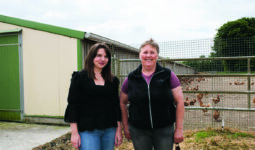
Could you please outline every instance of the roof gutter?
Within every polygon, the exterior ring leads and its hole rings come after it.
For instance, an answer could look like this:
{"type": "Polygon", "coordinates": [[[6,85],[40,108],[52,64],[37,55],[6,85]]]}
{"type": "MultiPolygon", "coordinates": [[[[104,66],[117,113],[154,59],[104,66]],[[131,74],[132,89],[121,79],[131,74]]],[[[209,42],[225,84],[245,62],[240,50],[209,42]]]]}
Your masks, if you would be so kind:
{"type": "Polygon", "coordinates": [[[7,24],[11,24],[19,26],[33,29],[47,32],[55,34],[62,35],[75,38],[82,39],[84,38],[84,32],[82,31],[75,30],[67,28],[51,25],[37,22],[33,21],[16,18],[2,15],[0,13],[0,22],[7,23],[7,24]]]}
{"type": "Polygon", "coordinates": [[[121,47],[122,48],[124,48],[131,51],[138,52],[140,51],[138,49],[125,44],[121,43],[117,41],[112,40],[108,38],[104,37],[101,36],[93,33],[87,32],[85,34],[85,38],[88,39],[100,42],[107,42],[105,43],[110,44],[121,47]]]}
{"type": "Polygon", "coordinates": [[[16,29],[6,30],[0,30],[0,34],[4,34],[13,33],[18,33],[22,31],[22,29],[18,29],[20,28],[16,29]]]}

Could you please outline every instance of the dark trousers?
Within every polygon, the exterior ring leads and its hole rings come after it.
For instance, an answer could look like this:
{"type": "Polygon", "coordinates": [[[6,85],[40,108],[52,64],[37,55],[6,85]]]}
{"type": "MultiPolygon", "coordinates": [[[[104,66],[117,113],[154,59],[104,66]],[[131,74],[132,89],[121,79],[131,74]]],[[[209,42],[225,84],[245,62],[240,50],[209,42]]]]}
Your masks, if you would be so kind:
{"type": "Polygon", "coordinates": [[[135,150],[152,150],[153,147],[154,149],[155,150],[171,150],[173,149],[174,137],[174,126],[172,125],[173,126],[168,126],[163,128],[151,130],[146,130],[140,129],[134,128],[136,127],[129,126],[129,129],[131,137],[134,147],[135,150]]]}

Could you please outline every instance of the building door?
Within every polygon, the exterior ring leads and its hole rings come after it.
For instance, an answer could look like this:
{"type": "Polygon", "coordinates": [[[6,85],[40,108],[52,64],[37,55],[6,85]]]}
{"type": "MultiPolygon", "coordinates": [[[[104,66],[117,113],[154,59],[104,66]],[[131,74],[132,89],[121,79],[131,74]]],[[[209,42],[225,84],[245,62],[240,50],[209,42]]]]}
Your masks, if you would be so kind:
{"type": "Polygon", "coordinates": [[[20,83],[21,85],[20,78],[20,63],[19,42],[19,34],[17,33],[0,33],[0,73],[0,120],[14,121],[18,121],[22,120],[23,116],[22,117],[23,111],[21,108],[23,101],[21,104],[21,94],[20,83]]]}

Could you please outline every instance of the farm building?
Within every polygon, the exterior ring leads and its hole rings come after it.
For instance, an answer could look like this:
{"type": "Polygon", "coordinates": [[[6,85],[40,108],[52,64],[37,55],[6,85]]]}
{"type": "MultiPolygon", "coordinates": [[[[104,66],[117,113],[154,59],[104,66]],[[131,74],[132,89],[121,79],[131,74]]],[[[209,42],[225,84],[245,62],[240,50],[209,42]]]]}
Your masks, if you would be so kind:
{"type": "MultiPolygon", "coordinates": [[[[62,118],[64,114],[67,102],[67,96],[71,75],[73,71],[82,69],[84,60],[90,46],[99,41],[102,42],[106,42],[112,49],[114,59],[131,59],[138,58],[139,54],[137,49],[113,40],[95,34],[36,22],[27,20],[0,15],[0,64],[1,68],[0,81],[0,120],[17,121],[33,121],[40,122],[41,118],[48,119],[50,120],[43,120],[44,123],[52,122],[52,119],[60,118],[60,122],[64,122],[62,118]]],[[[120,67],[119,71],[117,71],[117,63],[112,67],[114,73],[117,74],[122,70],[122,72],[130,69],[124,68],[130,66],[125,64],[120,67]]],[[[180,70],[188,70],[188,68],[179,64],[173,64],[180,70]]],[[[137,67],[140,62],[133,63],[131,69],[137,67]]],[[[190,72],[195,72],[191,68],[190,72]]]]}

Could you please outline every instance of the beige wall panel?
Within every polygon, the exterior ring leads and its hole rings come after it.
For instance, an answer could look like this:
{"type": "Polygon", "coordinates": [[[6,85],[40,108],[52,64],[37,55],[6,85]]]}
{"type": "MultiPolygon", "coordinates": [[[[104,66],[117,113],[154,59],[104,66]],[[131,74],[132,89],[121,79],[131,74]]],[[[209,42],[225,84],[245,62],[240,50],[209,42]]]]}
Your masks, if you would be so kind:
{"type": "Polygon", "coordinates": [[[23,62],[24,84],[24,109],[26,115],[35,115],[56,116],[60,116],[64,115],[65,108],[67,103],[67,98],[71,75],[74,70],[77,70],[77,39],[45,32],[12,25],[0,23],[0,30],[6,30],[18,28],[22,28],[23,52],[23,62]]]}
{"type": "Polygon", "coordinates": [[[25,88],[26,101],[25,113],[27,114],[50,115],[54,115],[58,116],[63,115],[63,105],[67,106],[66,105],[66,99],[72,71],[77,69],[77,39],[68,38],[68,37],[61,36],[39,31],[29,30],[25,30],[23,33],[23,49],[26,50],[26,56],[24,53],[24,81],[28,84],[25,88]]]}
{"type": "Polygon", "coordinates": [[[22,28],[14,25],[12,25],[8,24],[0,22],[0,30],[10,30],[20,28],[22,28]]]}

